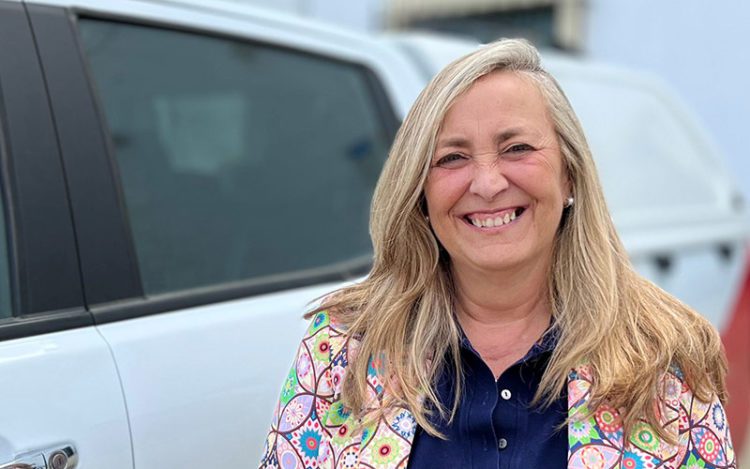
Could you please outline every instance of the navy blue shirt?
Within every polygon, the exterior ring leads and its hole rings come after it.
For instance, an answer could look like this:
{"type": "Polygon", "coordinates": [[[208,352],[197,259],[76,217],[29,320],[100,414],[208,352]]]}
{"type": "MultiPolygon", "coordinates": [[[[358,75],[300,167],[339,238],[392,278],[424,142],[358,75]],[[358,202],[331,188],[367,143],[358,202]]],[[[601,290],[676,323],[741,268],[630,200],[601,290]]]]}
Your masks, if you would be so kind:
{"type": "MultiPolygon", "coordinates": [[[[567,413],[567,398],[564,394],[545,410],[529,405],[536,391],[556,341],[555,334],[546,334],[540,342],[534,345],[524,357],[504,372],[497,381],[491,371],[465,337],[460,344],[464,379],[464,389],[456,415],[450,425],[438,416],[432,417],[432,422],[449,439],[445,440],[429,435],[420,428],[415,436],[408,464],[409,469],[457,468],[468,469],[567,468],[567,428],[557,429],[565,420],[567,413]]],[[[448,364],[436,383],[439,400],[448,410],[452,407],[454,392],[454,367],[448,364]]]]}

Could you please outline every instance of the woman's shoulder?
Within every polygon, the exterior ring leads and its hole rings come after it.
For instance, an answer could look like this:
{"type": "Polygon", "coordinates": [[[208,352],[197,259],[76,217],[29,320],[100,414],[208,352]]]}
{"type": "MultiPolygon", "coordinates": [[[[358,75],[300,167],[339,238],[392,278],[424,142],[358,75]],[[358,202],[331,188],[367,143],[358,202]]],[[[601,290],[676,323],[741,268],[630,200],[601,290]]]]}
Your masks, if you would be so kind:
{"type": "Polygon", "coordinates": [[[712,394],[708,400],[694,394],[683,371],[675,364],[660,376],[659,387],[654,405],[657,410],[658,428],[651,425],[645,415],[639,417],[626,437],[622,423],[622,409],[613,408],[606,400],[595,408],[589,408],[590,388],[595,381],[595,372],[587,365],[581,365],[570,372],[568,393],[570,415],[575,416],[569,425],[569,434],[575,462],[583,456],[585,447],[600,446],[604,440],[616,439],[623,448],[623,458],[636,466],[638,461],[651,461],[655,458],[664,463],[664,467],[720,467],[735,468],[736,461],[724,407],[717,395],[712,394]]]}
{"type": "Polygon", "coordinates": [[[309,335],[313,335],[322,330],[329,334],[338,335],[346,335],[348,327],[342,319],[340,315],[329,309],[322,309],[314,312],[306,316],[310,321],[307,333],[309,335]]]}
{"type": "MultiPolygon", "coordinates": [[[[659,388],[656,394],[657,399],[663,402],[678,403],[676,402],[688,403],[693,402],[696,398],[682,369],[676,364],[672,364],[659,378],[659,388]]],[[[596,373],[592,368],[590,364],[584,362],[570,371],[568,377],[569,388],[580,389],[588,393],[594,382],[596,382],[596,373]]],[[[718,396],[712,395],[711,401],[718,400],[718,396]]]]}
{"type": "Polygon", "coordinates": [[[679,461],[686,466],[698,467],[702,461],[708,467],[736,467],[736,457],[733,447],[726,412],[720,397],[715,393],[711,393],[706,396],[700,396],[692,389],[687,378],[678,365],[672,365],[662,378],[659,400],[660,415],[665,427],[676,433],[680,449],[679,461]]]}
{"type": "Polygon", "coordinates": [[[303,341],[313,354],[315,360],[330,363],[341,359],[348,355],[348,350],[356,346],[356,340],[350,340],[346,327],[337,315],[328,310],[320,310],[310,316],[310,322],[303,341]]]}

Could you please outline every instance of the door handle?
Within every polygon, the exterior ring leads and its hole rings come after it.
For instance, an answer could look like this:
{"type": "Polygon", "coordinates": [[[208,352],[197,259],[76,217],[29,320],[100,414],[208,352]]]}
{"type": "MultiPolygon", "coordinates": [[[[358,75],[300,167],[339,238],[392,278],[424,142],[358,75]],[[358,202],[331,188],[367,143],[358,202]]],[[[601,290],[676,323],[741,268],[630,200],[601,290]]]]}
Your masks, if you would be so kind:
{"type": "Polygon", "coordinates": [[[0,464],[0,469],[73,469],[77,466],[78,460],[78,454],[75,448],[72,444],[64,444],[45,449],[26,452],[15,456],[12,462],[0,464]]]}

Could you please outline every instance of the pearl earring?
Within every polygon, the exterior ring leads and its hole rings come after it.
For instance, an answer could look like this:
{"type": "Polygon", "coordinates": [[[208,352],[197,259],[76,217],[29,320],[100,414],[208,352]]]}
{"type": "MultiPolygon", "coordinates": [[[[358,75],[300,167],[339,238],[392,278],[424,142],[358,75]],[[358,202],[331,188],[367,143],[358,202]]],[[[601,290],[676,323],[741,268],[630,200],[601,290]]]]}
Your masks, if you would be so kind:
{"type": "Polygon", "coordinates": [[[567,208],[571,207],[574,203],[574,197],[571,196],[567,198],[564,204],[564,207],[567,208]]]}

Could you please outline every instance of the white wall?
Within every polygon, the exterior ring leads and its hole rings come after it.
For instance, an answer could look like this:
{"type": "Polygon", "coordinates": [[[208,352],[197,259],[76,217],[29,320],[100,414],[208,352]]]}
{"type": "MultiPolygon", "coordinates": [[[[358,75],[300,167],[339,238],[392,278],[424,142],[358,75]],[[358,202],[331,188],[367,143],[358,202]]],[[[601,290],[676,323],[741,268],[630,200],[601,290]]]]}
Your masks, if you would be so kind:
{"type": "Polygon", "coordinates": [[[727,159],[728,165],[745,193],[746,200],[750,203],[750,66],[750,3],[734,0],[627,0],[588,0],[585,54],[597,59],[648,70],[658,75],[674,87],[695,111],[708,128],[715,142],[727,159]]]}

